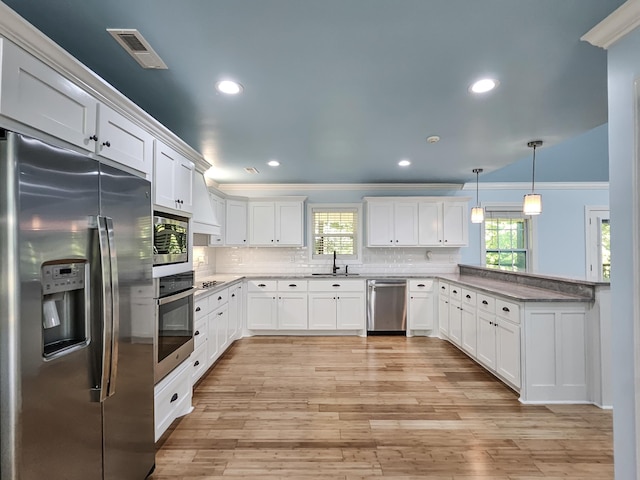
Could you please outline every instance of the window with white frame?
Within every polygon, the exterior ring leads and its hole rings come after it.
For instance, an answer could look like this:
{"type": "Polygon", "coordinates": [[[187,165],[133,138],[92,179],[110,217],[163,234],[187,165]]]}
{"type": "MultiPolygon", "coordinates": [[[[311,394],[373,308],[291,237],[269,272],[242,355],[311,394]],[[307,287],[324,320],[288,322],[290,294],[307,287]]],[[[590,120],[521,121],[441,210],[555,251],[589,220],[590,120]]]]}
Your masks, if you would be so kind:
{"type": "Polygon", "coordinates": [[[309,210],[311,257],[316,260],[333,258],[334,251],[340,259],[358,259],[360,246],[359,236],[360,226],[360,208],[356,206],[341,206],[311,205],[309,210]]]}
{"type": "Polygon", "coordinates": [[[483,261],[486,267],[503,270],[518,271],[530,271],[532,254],[531,241],[532,222],[530,217],[523,214],[520,206],[504,206],[485,206],[485,220],[483,224],[483,244],[484,256],[483,261]]]}

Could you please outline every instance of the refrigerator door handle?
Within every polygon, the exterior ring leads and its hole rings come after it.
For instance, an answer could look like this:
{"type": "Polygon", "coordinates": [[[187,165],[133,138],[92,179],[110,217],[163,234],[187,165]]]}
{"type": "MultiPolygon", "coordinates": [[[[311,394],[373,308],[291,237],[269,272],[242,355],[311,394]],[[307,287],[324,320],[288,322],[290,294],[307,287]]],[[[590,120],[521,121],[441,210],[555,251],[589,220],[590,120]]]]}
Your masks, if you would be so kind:
{"type": "Polygon", "coordinates": [[[104,402],[109,395],[109,387],[110,373],[112,361],[112,346],[113,334],[112,311],[113,305],[111,283],[111,262],[109,248],[109,242],[105,217],[99,216],[97,218],[98,235],[101,269],[100,294],[102,298],[102,360],[99,401],[104,402]]]}
{"type": "Polygon", "coordinates": [[[119,282],[117,262],[117,254],[113,221],[111,217],[106,217],[106,225],[110,256],[110,262],[111,282],[110,280],[112,302],[111,319],[112,326],[111,337],[111,360],[108,396],[115,394],[118,363],[119,331],[120,322],[119,293],[119,282]]]}

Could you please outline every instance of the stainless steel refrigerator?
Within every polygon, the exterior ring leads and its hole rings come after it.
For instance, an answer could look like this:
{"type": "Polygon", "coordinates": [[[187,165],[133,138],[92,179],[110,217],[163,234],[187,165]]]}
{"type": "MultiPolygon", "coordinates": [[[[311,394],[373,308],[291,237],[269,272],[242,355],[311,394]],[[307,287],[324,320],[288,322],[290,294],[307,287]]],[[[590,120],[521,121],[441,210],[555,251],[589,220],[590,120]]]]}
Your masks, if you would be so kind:
{"type": "Polygon", "coordinates": [[[0,417],[1,462],[0,475],[1,480],[82,479],[144,479],[155,465],[153,409],[153,343],[151,187],[148,181],[102,163],[88,155],[3,130],[0,134],[0,417]]]}

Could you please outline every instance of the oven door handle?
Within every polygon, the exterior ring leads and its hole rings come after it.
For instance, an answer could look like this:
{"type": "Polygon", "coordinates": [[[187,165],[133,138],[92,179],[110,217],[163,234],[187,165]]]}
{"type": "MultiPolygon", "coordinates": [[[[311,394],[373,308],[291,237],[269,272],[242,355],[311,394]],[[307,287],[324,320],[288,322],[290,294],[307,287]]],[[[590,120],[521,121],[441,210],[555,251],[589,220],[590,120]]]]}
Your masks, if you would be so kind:
{"type": "Polygon", "coordinates": [[[197,288],[192,288],[182,292],[178,293],[174,295],[166,296],[168,297],[159,298],[157,301],[158,305],[164,305],[183,298],[193,295],[197,288]]]}

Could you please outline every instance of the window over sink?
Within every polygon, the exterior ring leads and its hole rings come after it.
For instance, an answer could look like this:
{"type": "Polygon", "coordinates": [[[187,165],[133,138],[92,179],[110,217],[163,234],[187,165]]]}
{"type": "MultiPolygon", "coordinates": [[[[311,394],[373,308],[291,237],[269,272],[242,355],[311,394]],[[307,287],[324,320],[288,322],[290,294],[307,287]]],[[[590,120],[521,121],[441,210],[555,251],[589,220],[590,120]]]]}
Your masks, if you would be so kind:
{"type": "Polygon", "coordinates": [[[308,210],[309,226],[310,253],[312,261],[332,261],[334,252],[339,260],[359,261],[361,248],[361,206],[354,204],[321,204],[311,205],[308,210]]]}

